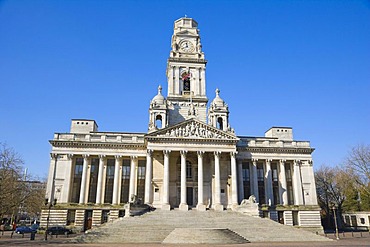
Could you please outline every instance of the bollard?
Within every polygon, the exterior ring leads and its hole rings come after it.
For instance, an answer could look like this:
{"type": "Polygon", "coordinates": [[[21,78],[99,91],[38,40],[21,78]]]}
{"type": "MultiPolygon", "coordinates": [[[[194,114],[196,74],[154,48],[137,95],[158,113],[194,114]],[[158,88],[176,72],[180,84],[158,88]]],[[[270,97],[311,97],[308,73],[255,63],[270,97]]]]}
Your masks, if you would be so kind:
{"type": "Polygon", "coordinates": [[[345,232],[343,230],[342,235],[344,238],[345,236],[345,232]]]}
{"type": "Polygon", "coordinates": [[[363,237],[362,232],[360,232],[361,239],[363,237]]]}
{"type": "Polygon", "coordinates": [[[354,237],[354,232],[352,230],[352,237],[354,237]]]}

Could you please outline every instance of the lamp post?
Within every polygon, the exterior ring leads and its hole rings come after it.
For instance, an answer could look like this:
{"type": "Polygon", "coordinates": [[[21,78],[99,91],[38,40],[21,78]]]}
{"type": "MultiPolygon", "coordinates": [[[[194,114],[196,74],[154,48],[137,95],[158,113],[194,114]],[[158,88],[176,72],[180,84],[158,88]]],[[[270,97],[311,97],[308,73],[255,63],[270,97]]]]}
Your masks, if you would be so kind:
{"type": "Polygon", "coordinates": [[[45,200],[45,205],[49,206],[48,207],[47,225],[46,226],[44,240],[47,240],[47,233],[49,226],[49,221],[51,208],[53,205],[54,207],[57,201],[57,199],[53,199],[55,200],[49,202],[49,200],[47,197],[45,200]]]}
{"type": "Polygon", "coordinates": [[[335,213],[336,208],[335,205],[332,207],[334,215],[335,229],[336,235],[336,239],[339,240],[338,225],[337,226],[336,212],[335,213]]]}
{"type": "Polygon", "coordinates": [[[55,160],[52,179],[51,188],[50,199],[48,198],[45,199],[45,206],[48,206],[48,210],[47,223],[45,231],[45,235],[44,240],[47,240],[47,231],[49,227],[49,222],[51,207],[55,205],[57,200],[57,199],[54,198],[55,188],[55,181],[57,166],[58,154],[52,153],[51,152],[51,157],[55,160]]]}

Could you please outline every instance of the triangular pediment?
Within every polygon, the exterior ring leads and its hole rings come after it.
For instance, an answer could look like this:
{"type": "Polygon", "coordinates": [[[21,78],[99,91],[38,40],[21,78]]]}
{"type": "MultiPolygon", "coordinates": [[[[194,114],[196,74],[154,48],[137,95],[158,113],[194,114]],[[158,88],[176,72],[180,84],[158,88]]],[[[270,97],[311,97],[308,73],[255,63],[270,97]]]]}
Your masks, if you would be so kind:
{"type": "Polygon", "coordinates": [[[196,119],[190,119],[185,121],[184,121],[175,125],[156,131],[145,136],[148,138],[167,138],[172,139],[176,138],[187,139],[194,139],[215,140],[224,140],[235,141],[240,140],[232,133],[226,132],[218,129],[206,124],[203,122],[196,119]]]}

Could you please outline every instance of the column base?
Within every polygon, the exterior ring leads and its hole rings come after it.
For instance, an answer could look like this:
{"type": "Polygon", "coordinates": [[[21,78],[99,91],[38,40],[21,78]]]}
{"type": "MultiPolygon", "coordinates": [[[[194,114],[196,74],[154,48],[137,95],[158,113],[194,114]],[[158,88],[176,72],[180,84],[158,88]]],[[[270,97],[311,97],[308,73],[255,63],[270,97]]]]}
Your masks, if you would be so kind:
{"type": "Polygon", "coordinates": [[[180,204],[179,206],[179,210],[184,211],[188,211],[188,205],[186,204],[180,204]]]}
{"type": "Polygon", "coordinates": [[[170,211],[171,207],[170,208],[170,204],[166,204],[162,205],[161,209],[163,210],[170,211]]]}
{"type": "Polygon", "coordinates": [[[206,205],[202,204],[198,204],[196,207],[197,210],[200,211],[206,211],[206,205]]]}
{"type": "Polygon", "coordinates": [[[223,211],[224,209],[223,205],[221,204],[215,204],[213,207],[214,210],[217,211],[223,211]]]}

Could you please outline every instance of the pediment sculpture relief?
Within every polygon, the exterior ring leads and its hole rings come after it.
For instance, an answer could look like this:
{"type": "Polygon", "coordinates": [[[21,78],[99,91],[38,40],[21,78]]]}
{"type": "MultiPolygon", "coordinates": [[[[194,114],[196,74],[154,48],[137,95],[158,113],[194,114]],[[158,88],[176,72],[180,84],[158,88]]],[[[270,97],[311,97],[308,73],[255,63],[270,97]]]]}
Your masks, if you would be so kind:
{"type": "Polygon", "coordinates": [[[203,138],[224,139],[231,139],[227,135],[220,132],[217,132],[214,130],[205,125],[195,122],[188,122],[190,123],[173,128],[170,129],[165,132],[158,135],[158,136],[167,137],[180,137],[199,138],[203,138]]]}

